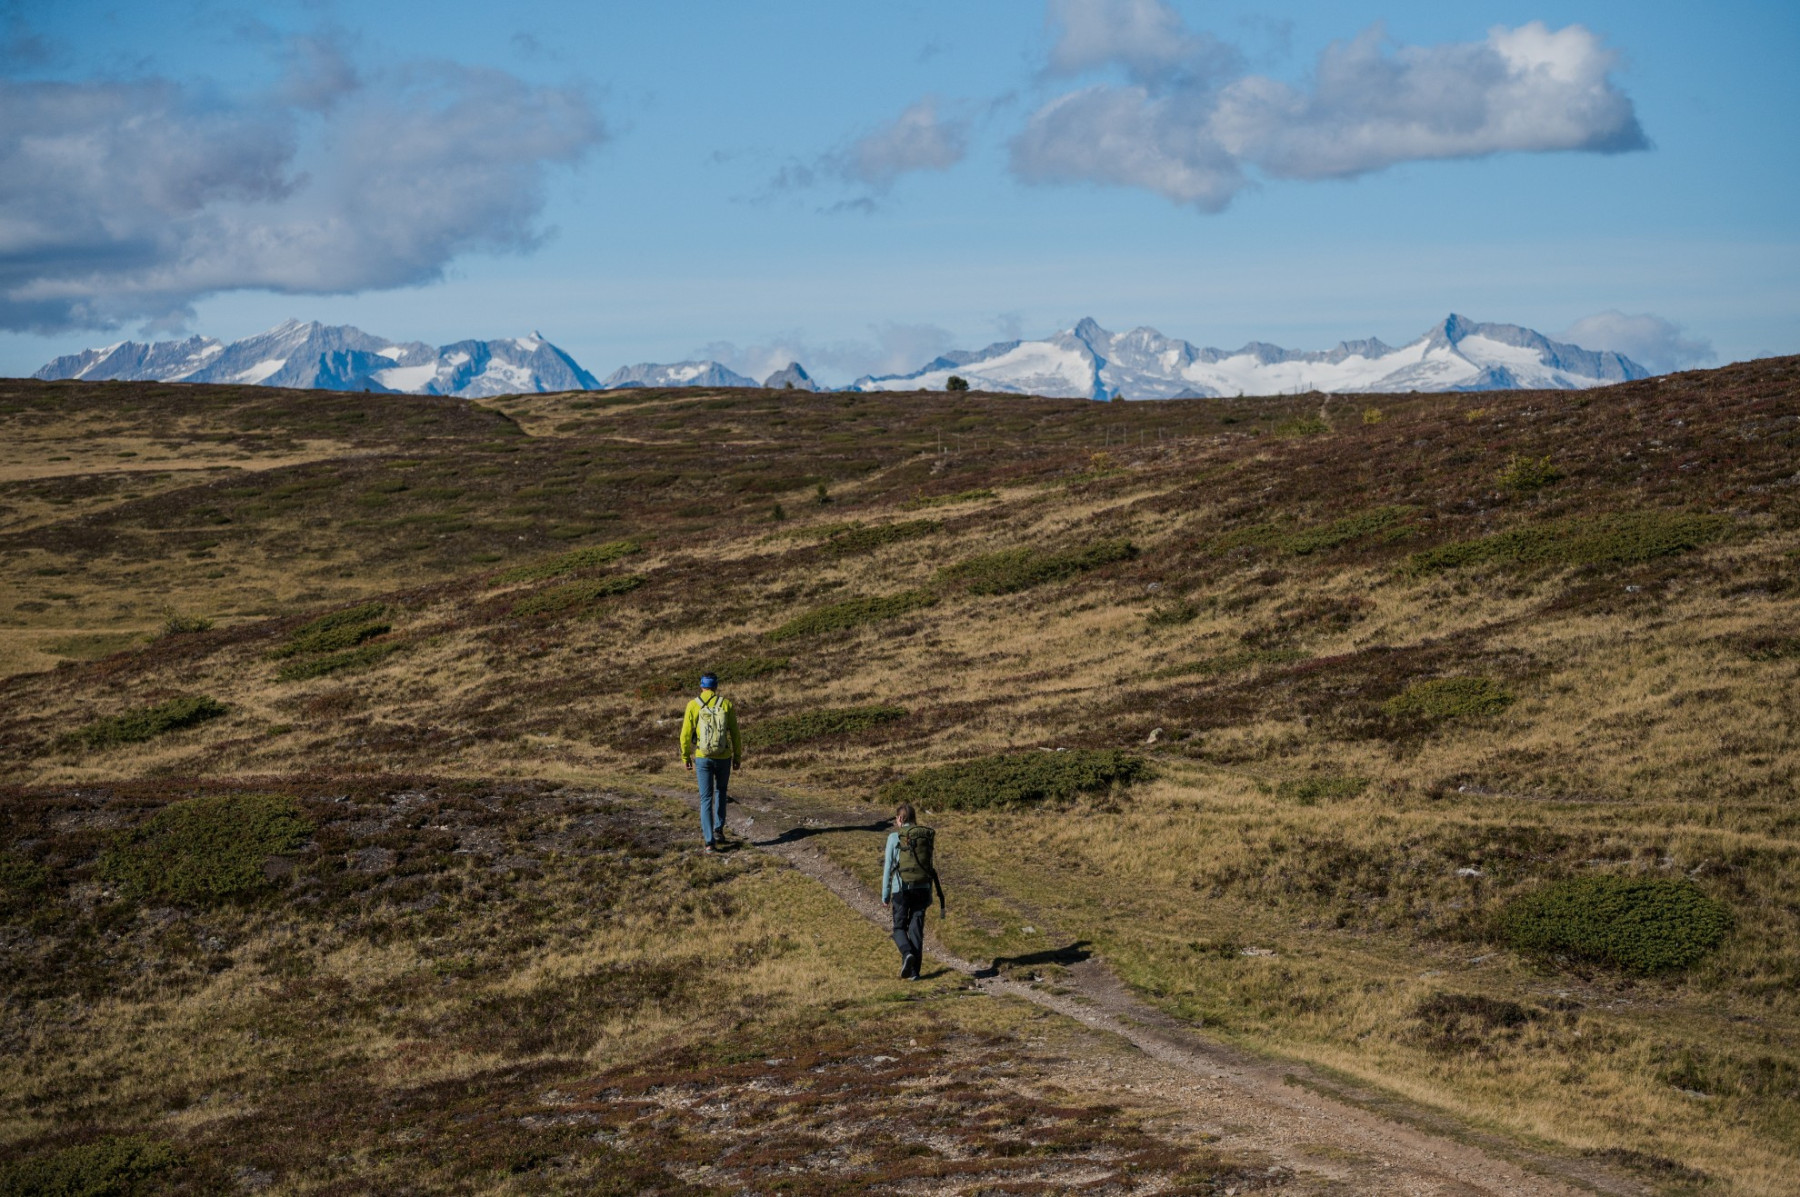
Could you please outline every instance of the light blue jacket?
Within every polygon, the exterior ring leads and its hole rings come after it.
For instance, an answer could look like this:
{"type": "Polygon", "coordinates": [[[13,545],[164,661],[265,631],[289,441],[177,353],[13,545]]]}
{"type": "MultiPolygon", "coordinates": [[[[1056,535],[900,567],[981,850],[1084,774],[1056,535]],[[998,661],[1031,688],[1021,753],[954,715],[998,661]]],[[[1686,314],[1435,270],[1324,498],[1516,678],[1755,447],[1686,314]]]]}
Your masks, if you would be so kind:
{"type": "Polygon", "coordinates": [[[895,829],[887,838],[884,856],[883,873],[880,893],[883,903],[889,901],[893,893],[902,887],[897,871],[897,861],[899,841],[899,832],[895,829]]]}

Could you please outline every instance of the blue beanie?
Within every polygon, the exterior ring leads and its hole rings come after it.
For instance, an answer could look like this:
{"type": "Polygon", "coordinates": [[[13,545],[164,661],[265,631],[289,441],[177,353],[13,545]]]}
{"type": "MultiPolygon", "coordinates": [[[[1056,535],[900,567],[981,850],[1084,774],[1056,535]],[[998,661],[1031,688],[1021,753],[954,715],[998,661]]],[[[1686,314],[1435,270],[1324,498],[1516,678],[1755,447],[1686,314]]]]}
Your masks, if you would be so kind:
{"type": "Polygon", "coordinates": [[[702,675],[700,679],[700,685],[702,689],[716,689],[717,683],[717,678],[714,673],[708,672],[702,675]]]}

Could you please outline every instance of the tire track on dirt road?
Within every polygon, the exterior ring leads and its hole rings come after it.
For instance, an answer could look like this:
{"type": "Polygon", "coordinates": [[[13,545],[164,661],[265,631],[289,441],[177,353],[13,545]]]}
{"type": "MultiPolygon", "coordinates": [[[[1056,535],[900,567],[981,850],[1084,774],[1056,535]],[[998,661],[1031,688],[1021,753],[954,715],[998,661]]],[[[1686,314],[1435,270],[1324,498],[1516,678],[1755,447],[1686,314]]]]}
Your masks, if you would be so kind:
{"type": "MultiPolygon", "coordinates": [[[[1300,1173],[1327,1180],[1335,1192],[1502,1197],[1556,1197],[1593,1192],[1637,1197],[1650,1191],[1598,1163],[1539,1153],[1494,1135],[1484,1135],[1386,1095],[1318,1075],[1302,1065],[1271,1062],[1197,1035],[1190,1027],[1135,998],[1097,956],[1071,964],[1054,989],[1021,983],[947,951],[933,934],[927,952],[986,993],[1029,1002],[1126,1041],[1177,1076],[1149,1090],[1222,1127],[1220,1146],[1256,1149],[1300,1173]]],[[[783,812],[777,792],[758,786],[756,796],[735,800],[728,825],[755,850],[774,855],[816,881],[886,934],[889,914],[869,888],[804,838],[785,838],[804,824],[783,812]]]]}

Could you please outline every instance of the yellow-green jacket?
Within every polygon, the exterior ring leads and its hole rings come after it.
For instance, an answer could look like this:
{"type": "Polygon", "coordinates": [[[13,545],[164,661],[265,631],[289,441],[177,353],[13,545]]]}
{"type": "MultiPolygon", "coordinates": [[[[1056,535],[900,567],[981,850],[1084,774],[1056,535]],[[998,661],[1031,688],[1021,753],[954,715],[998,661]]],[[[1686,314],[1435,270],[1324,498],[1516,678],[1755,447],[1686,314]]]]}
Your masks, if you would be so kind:
{"type": "Polygon", "coordinates": [[[718,705],[723,714],[726,734],[724,750],[716,750],[711,754],[699,754],[711,759],[730,758],[734,764],[742,762],[742,743],[735,709],[729,699],[711,690],[702,692],[700,699],[689,700],[680,735],[680,752],[684,762],[692,760],[696,755],[697,722],[704,703],[718,705]]]}

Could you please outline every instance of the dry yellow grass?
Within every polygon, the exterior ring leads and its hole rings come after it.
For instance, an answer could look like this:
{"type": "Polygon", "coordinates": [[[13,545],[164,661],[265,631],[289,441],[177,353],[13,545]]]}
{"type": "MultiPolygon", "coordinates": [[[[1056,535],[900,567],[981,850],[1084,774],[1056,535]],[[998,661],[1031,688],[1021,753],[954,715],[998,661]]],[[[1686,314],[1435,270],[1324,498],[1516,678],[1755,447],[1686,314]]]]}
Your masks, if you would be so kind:
{"type": "MultiPolygon", "coordinates": [[[[675,768],[676,675],[719,661],[787,656],[788,667],[729,687],[745,720],[881,702],[907,708],[908,719],[863,738],[807,743],[750,761],[748,777],[836,806],[871,803],[882,781],[918,766],[1008,749],[1133,745],[1158,760],[1162,778],[1112,802],[1051,812],[939,817],[967,898],[945,932],[966,955],[1010,955],[1043,944],[1024,925],[1092,940],[1144,994],[1249,1045],[1333,1068],[1490,1127],[1573,1150],[1627,1148],[1695,1166],[1737,1192],[1775,1193],[1800,1144],[1783,1081],[1800,1065],[1800,936],[1790,898],[1800,874],[1796,792],[1800,614],[1800,522],[1773,482],[1731,478],[1722,444],[1774,475],[1784,450],[1725,427],[1713,398],[1622,387],[1578,407],[1560,396],[1382,399],[1378,422],[1332,408],[1328,433],[1276,439],[1273,407],[1254,438],[1213,409],[1147,404],[1127,414],[1047,407],[1032,426],[981,431],[986,447],[937,451],[933,409],[868,397],[808,397],[787,426],[762,397],[644,396],[608,407],[567,394],[498,403],[528,435],[405,449],[405,437],[354,439],[331,487],[213,501],[170,475],[139,495],[22,497],[1,567],[15,600],[0,641],[1,666],[81,660],[73,635],[148,633],[165,607],[219,619],[218,630],[13,682],[5,779],[37,788],[138,778],[381,772],[582,783],[675,768]],[[1582,870],[1692,877],[1737,910],[1739,931],[1685,979],[1636,980],[1584,965],[1529,960],[1494,944],[1482,923],[1509,894],[1582,870]],[[1409,569],[1413,548],[1614,507],[1734,512],[1731,536],[1642,562],[1409,569]],[[627,535],[645,548],[605,568],[645,576],[643,588],[562,620],[521,617],[508,606],[538,584],[495,585],[486,571],[627,535]],[[268,656],[297,617],[375,595],[402,650],[365,670],[281,683],[268,656]],[[980,554],[1122,538],[1138,546],[1137,560],[1008,594],[971,595],[939,571],[980,554]],[[176,691],[217,696],[230,715],[147,744],[89,752],[55,744],[60,733],[176,691]],[[1409,729],[1384,720],[1382,704],[1414,680],[1489,676],[1512,700],[1501,712],[1409,729]],[[1478,1048],[1436,1044],[1416,1011],[1438,992],[1473,993],[1540,1013],[1478,1048]],[[127,552],[44,535],[55,513],[115,511],[152,496],[172,506],[127,552]],[[764,634],[826,604],[922,589],[938,603],[863,626],[772,643],[764,634]],[[1300,553],[1278,539],[1381,507],[1414,511],[1393,544],[1373,537],[1300,553]],[[830,525],[923,517],[943,521],[937,533],[839,557],[816,547],[830,525]],[[1553,450],[1570,477],[1545,497],[1506,499],[1493,480],[1512,454],[1553,450]],[[183,515],[208,503],[237,530],[204,550],[145,548],[211,538],[183,515]],[[1360,793],[1301,803],[1296,786],[1335,778],[1367,781],[1360,793]],[[1149,433],[1127,449],[1099,440],[1094,421],[1134,419],[1149,433]],[[1547,442],[1512,441],[1549,417],[1582,423],[1547,442]],[[918,508],[915,498],[979,490],[995,497],[918,508]],[[1651,403],[1685,403],[1680,432],[1651,403]],[[831,505],[812,503],[811,478],[830,478],[831,505]],[[1667,462],[1647,491],[1634,461],[1667,462]]],[[[832,986],[830,961],[873,965],[849,940],[745,970],[732,993],[785,1008],[832,986]]],[[[659,961],[655,927],[535,961],[514,983],[528,989],[609,960],[659,961]]],[[[597,1065],[700,1030],[661,1009],[606,1025],[597,1065]]],[[[1797,403],[1789,382],[1758,401],[1779,415],[1797,403]]],[[[871,845],[844,838],[845,862],[867,873],[871,845]]]]}

